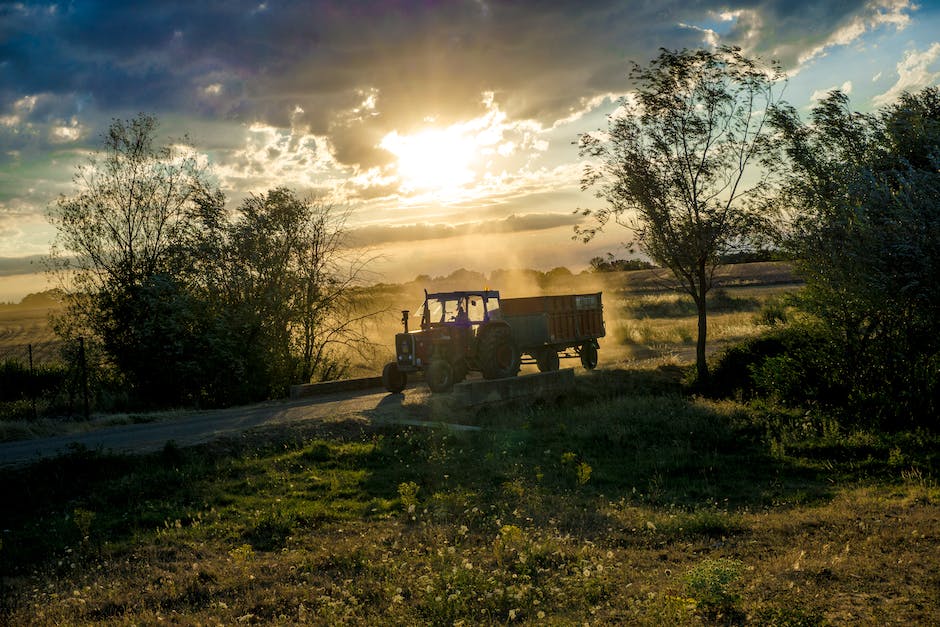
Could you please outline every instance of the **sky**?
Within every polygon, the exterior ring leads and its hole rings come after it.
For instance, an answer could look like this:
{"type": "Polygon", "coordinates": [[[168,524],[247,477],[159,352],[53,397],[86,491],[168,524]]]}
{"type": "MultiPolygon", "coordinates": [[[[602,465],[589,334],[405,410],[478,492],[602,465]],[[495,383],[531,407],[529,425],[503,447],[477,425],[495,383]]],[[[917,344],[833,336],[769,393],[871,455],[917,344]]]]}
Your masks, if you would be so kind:
{"type": "Polygon", "coordinates": [[[901,93],[940,83],[940,2],[899,0],[583,1],[523,0],[323,0],[300,2],[213,0],[47,2],[0,2],[0,303],[48,288],[39,264],[56,235],[44,216],[57,197],[74,193],[72,174],[99,146],[111,119],[129,119],[142,112],[157,115],[166,142],[186,135],[212,166],[213,175],[231,203],[278,186],[349,211],[348,227],[354,240],[381,254],[373,269],[384,281],[407,281],[419,274],[443,275],[461,267],[484,272],[514,267],[584,269],[592,257],[610,252],[624,258],[629,231],[613,227],[586,246],[572,239],[578,208],[597,208],[600,201],[580,189],[579,134],[604,127],[619,98],[630,93],[630,62],[647,63],[660,50],[738,45],[746,54],[779,61],[789,76],[784,98],[804,113],[831,88],[847,91],[856,110],[869,110],[892,102],[901,93]]]}

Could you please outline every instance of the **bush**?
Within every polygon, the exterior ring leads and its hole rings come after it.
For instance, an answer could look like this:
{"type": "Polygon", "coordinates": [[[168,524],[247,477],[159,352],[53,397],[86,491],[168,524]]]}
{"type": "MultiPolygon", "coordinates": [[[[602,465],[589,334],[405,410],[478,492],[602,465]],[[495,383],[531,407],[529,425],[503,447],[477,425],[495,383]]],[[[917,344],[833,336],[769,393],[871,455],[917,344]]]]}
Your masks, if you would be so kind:
{"type": "Polygon", "coordinates": [[[725,350],[712,357],[710,367],[711,375],[705,391],[708,396],[719,398],[735,398],[743,401],[764,398],[789,406],[800,406],[815,403],[831,406],[841,406],[846,403],[847,395],[836,358],[835,343],[822,327],[807,324],[776,328],[725,350]]]}
{"type": "Polygon", "coordinates": [[[13,402],[53,394],[62,387],[67,377],[67,369],[60,365],[41,365],[34,367],[32,373],[27,366],[16,360],[8,359],[0,363],[0,402],[13,402]]]}
{"type": "Polygon", "coordinates": [[[689,594],[696,602],[700,609],[720,611],[729,611],[739,599],[738,590],[739,585],[738,581],[744,569],[744,565],[740,561],[726,558],[706,559],[691,569],[686,576],[686,587],[689,594]]]}

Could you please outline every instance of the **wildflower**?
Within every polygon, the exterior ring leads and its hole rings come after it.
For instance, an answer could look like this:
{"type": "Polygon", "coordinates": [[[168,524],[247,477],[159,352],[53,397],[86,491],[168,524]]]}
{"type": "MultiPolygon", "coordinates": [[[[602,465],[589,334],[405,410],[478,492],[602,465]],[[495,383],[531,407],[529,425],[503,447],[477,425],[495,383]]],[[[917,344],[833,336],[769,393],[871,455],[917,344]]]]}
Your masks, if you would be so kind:
{"type": "Polygon", "coordinates": [[[516,609],[510,609],[509,612],[508,616],[510,621],[515,620],[517,613],[516,609]]]}

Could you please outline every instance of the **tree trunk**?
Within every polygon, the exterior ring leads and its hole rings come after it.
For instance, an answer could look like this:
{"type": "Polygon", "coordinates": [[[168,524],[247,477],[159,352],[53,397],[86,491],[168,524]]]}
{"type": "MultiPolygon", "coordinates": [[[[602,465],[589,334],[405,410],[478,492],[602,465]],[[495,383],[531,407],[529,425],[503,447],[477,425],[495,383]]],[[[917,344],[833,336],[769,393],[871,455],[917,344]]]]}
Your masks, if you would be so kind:
{"type": "Polygon", "coordinates": [[[698,329],[696,353],[697,380],[700,386],[707,383],[709,376],[705,353],[707,333],[707,315],[706,298],[707,290],[705,266],[703,262],[699,267],[698,282],[698,293],[695,299],[698,317],[698,329]]]}

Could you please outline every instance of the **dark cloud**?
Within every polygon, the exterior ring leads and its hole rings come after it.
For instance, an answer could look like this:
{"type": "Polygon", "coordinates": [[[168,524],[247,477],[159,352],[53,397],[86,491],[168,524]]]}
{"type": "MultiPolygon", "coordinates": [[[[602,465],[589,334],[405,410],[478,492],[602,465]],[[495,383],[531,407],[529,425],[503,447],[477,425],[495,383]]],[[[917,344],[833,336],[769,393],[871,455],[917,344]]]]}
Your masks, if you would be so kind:
{"type": "MultiPolygon", "coordinates": [[[[584,97],[627,89],[628,60],[646,61],[662,46],[672,48],[701,45],[702,33],[679,24],[699,25],[717,22],[711,11],[751,10],[756,20],[740,18],[723,36],[756,47],[756,51],[777,56],[788,66],[865,10],[865,0],[832,2],[772,0],[717,2],[595,0],[591,2],[465,0],[445,3],[416,0],[253,2],[172,0],[150,3],[111,1],[60,4],[5,4],[0,7],[0,115],[10,114],[14,103],[26,95],[45,94],[42,104],[20,115],[26,121],[47,125],[79,115],[92,128],[84,140],[93,142],[109,116],[145,111],[164,116],[195,116],[244,122],[260,121],[282,127],[301,122],[314,133],[331,135],[340,162],[368,167],[388,162],[390,156],[374,146],[393,127],[404,133],[430,115],[445,124],[481,113],[480,92],[493,91],[500,107],[513,119],[526,118],[549,124],[570,114],[584,97]],[[375,110],[352,115],[370,89],[377,93],[375,110]],[[749,39],[755,24],[761,29],[756,43],[749,39]],[[86,121],[92,110],[99,112],[96,122],[86,121]]],[[[38,136],[0,137],[0,152],[42,141],[38,136]]]]}
{"type": "Polygon", "coordinates": [[[400,242],[433,240],[470,235],[481,235],[501,233],[515,233],[546,230],[564,226],[569,227],[580,222],[580,217],[569,214],[544,213],[540,214],[510,215],[506,218],[456,224],[426,223],[401,226],[389,226],[373,225],[351,230],[349,235],[351,244],[359,246],[376,245],[400,242]]]}

